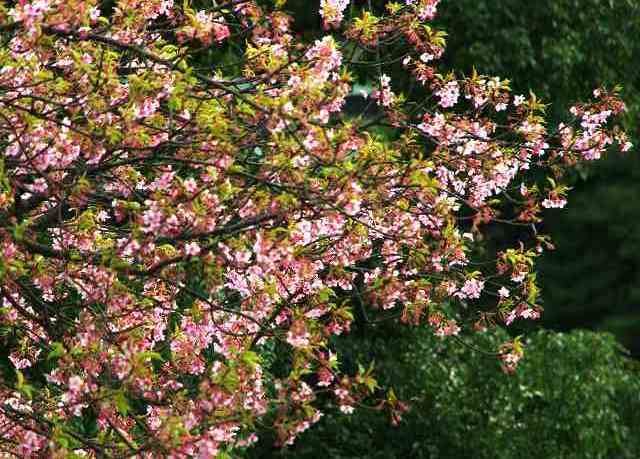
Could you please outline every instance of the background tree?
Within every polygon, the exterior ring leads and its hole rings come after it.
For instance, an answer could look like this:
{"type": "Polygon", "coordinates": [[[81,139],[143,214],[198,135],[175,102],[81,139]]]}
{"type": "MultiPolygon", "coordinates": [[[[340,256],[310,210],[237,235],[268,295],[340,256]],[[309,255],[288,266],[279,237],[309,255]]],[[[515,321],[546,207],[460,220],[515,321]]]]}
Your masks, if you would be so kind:
{"type": "Polygon", "coordinates": [[[381,381],[404,381],[397,388],[400,396],[411,400],[411,408],[397,428],[390,427],[387,418],[377,411],[363,409],[346,418],[329,412],[316,428],[306,433],[290,448],[273,453],[266,438],[248,457],[315,458],[319,452],[336,459],[413,458],[485,458],[490,459],[535,458],[636,458],[640,452],[639,431],[639,365],[621,353],[620,347],[612,335],[578,331],[565,334],[548,331],[533,332],[527,339],[527,355],[514,375],[504,375],[490,356],[481,356],[481,349],[490,347],[496,335],[477,336],[466,345],[450,340],[442,340],[429,333],[399,331],[389,326],[369,334],[378,337],[369,340],[351,337],[359,342],[346,344],[345,348],[362,350],[361,358],[370,353],[376,357],[376,367],[381,381]],[[380,346],[378,339],[388,343],[391,335],[394,345],[380,346]],[[469,353],[469,345],[476,349],[469,353]]]}

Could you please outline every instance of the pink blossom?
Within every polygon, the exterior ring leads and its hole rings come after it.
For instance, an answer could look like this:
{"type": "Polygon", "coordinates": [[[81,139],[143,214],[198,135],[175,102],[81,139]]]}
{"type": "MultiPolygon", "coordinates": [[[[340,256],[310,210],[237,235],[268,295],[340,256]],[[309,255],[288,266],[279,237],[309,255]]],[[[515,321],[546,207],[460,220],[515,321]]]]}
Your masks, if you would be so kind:
{"type": "Polygon", "coordinates": [[[455,320],[448,320],[448,321],[440,323],[436,329],[435,334],[440,337],[451,336],[457,336],[461,329],[457,324],[455,320]]]}
{"type": "Polygon", "coordinates": [[[200,246],[196,241],[185,244],[184,250],[186,255],[191,256],[197,256],[200,254],[201,250],[200,246]]]}
{"type": "Polygon", "coordinates": [[[332,27],[338,27],[343,19],[344,11],[348,6],[351,0],[320,0],[320,15],[322,16],[325,27],[331,26],[332,27]]]}
{"type": "Polygon", "coordinates": [[[522,357],[521,353],[512,352],[502,354],[500,358],[502,361],[501,369],[502,367],[503,372],[508,373],[513,373],[522,357]]]}
{"type": "Polygon", "coordinates": [[[48,187],[47,181],[42,177],[38,177],[40,178],[35,179],[32,185],[29,186],[30,191],[34,192],[35,193],[44,193],[47,191],[48,187]]]}
{"type": "Polygon", "coordinates": [[[371,96],[372,98],[377,100],[379,104],[385,107],[390,107],[393,103],[395,99],[395,95],[392,91],[390,85],[390,77],[384,74],[380,78],[380,89],[373,92],[371,96]]]}
{"type": "Polygon", "coordinates": [[[467,279],[464,284],[460,291],[463,296],[470,299],[475,299],[479,298],[484,287],[484,281],[476,279],[467,279]]]}
{"type": "Polygon", "coordinates": [[[521,95],[516,95],[514,98],[513,102],[514,106],[518,107],[524,103],[525,99],[525,97],[521,95]]]}
{"type": "Polygon", "coordinates": [[[550,195],[549,198],[547,198],[543,200],[541,205],[545,208],[563,208],[567,205],[567,200],[561,197],[556,195],[554,196],[550,195]]]}
{"type": "Polygon", "coordinates": [[[342,413],[347,414],[352,414],[354,411],[354,407],[349,405],[340,405],[339,408],[342,413]]]}
{"type": "Polygon", "coordinates": [[[134,116],[137,118],[145,118],[155,113],[159,107],[159,102],[152,98],[145,98],[141,105],[136,104],[134,107],[134,116]]]}
{"type": "Polygon", "coordinates": [[[446,108],[452,107],[457,103],[459,96],[460,92],[459,87],[457,81],[451,81],[447,83],[435,93],[440,99],[439,103],[441,107],[446,108]]]}
{"type": "Polygon", "coordinates": [[[305,326],[303,322],[295,322],[287,333],[286,341],[295,348],[303,348],[308,346],[310,342],[309,339],[310,335],[307,331],[305,326]]]}
{"type": "Polygon", "coordinates": [[[230,31],[229,27],[225,24],[221,24],[217,22],[213,22],[213,31],[215,39],[218,43],[223,41],[230,36],[230,31]]]}
{"type": "Polygon", "coordinates": [[[28,359],[14,352],[9,355],[9,359],[14,366],[17,370],[28,368],[32,366],[32,362],[28,359]]]}

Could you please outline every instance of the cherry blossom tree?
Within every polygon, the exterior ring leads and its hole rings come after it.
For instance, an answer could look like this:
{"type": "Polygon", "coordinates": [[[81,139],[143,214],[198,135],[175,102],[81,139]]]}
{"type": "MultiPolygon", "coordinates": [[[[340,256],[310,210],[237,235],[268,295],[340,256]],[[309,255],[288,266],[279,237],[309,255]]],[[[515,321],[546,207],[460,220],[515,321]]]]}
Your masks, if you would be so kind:
{"type": "MultiPolygon", "coordinates": [[[[615,89],[597,88],[589,101],[572,106],[564,124],[551,128],[544,121],[545,105],[533,95],[511,94],[509,82],[496,77],[447,73],[436,64],[444,52],[446,34],[431,25],[439,0],[388,1],[382,10],[338,0],[322,0],[319,14],[325,33],[309,39],[298,33],[284,1],[175,2],[171,0],[24,0],[0,3],[0,282],[3,361],[0,365],[0,446],[5,457],[227,457],[256,442],[256,424],[270,421],[282,446],[319,420],[328,401],[346,415],[365,402],[387,411],[396,423],[407,406],[376,383],[374,367],[365,365],[352,375],[342,371],[334,345],[337,336],[348,332],[356,314],[367,321],[391,320],[431,329],[441,338],[482,331],[540,316],[534,261],[552,242],[537,231],[545,208],[562,208],[567,202],[562,176],[578,163],[599,159],[613,143],[625,152],[632,146],[614,120],[625,108],[615,89]],[[481,242],[500,226],[516,230],[494,254],[487,254],[481,242]],[[375,76],[372,91],[354,92],[354,77],[364,72],[375,76]],[[345,108],[349,97],[365,97],[369,110],[358,117],[345,108]],[[393,78],[403,72],[410,85],[393,78]]],[[[517,338],[494,349],[505,371],[513,372],[524,350],[517,338]]]]}

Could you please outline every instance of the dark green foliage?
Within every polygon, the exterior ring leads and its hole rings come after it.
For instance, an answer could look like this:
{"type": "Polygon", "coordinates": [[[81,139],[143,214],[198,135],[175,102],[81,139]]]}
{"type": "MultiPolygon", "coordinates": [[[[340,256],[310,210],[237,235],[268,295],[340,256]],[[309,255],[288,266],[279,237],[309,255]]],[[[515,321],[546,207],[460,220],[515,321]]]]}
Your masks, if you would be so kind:
{"type": "Polygon", "coordinates": [[[549,213],[546,230],[553,233],[558,249],[542,258],[540,266],[546,308],[544,318],[546,324],[563,329],[595,326],[614,332],[635,355],[640,355],[639,329],[640,324],[640,229],[636,223],[640,220],[640,158],[635,154],[623,160],[610,161],[586,182],[578,182],[565,212],[549,213]]]}
{"type": "MultiPolygon", "coordinates": [[[[397,383],[402,396],[412,400],[412,408],[400,427],[392,427],[384,415],[369,408],[361,409],[351,416],[327,414],[319,424],[299,438],[294,446],[280,452],[271,450],[267,435],[250,457],[309,458],[488,458],[577,458],[637,458],[640,454],[640,384],[638,364],[624,357],[613,336],[586,332],[558,333],[542,331],[531,335],[528,341],[526,358],[515,375],[507,375],[501,372],[495,358],[484,356],[451,339],[442,340],[422,331],[396,336],[395,345],[378,354],[378,371],[386,381],[397,383]]],[[[478,336],[472,345],[488,349],[506,337],[478,336]]],[[[376,344],[374,339],[363,344],[363,350],[376,344]]]]}
{"type": "Polygon", "coordinates": [[[449,34],[445,60],[451,67],[469,72],[474,65],[480,73],[492,73],[512,80],[514,89],[525,92],[532,90],[553,104],[554,114],[562,117],[570,104],[589,95],[594,88],[601,84],[610,85],[623,84],[625,98],[631,106],[637,107],[640,100],[640,62],[640,41],[634,38],[640,35],[640,2],[633,0],[546,0],[531,2],[520,0],[505,0],[498,2],[480,0],[442,1],[439,21],[449,34]]]}

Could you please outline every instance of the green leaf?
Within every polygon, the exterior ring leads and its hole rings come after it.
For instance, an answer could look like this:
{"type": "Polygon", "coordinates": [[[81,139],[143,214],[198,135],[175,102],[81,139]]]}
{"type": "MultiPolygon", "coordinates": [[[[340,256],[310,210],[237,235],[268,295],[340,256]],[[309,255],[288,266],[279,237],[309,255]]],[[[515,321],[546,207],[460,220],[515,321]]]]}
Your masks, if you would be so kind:
{"type": "Polygon", "coordinates": [[[128,401],[125,395],[122,391],[118,391],[115,395],[114,400],[117,409],[119,413],[123,416],[127,416],[130,410],[130,406],[128,401]]]}
{"type": "Polygon", "coordinates": [[[53,342],[51,346],[52,348],[47,357],[49,359],[55,359],[60,357],[64,355],[66,351],[62,343],[58,342],[53,342]]]}

